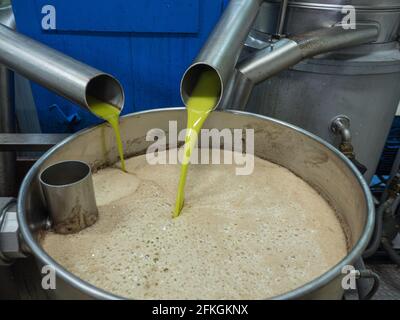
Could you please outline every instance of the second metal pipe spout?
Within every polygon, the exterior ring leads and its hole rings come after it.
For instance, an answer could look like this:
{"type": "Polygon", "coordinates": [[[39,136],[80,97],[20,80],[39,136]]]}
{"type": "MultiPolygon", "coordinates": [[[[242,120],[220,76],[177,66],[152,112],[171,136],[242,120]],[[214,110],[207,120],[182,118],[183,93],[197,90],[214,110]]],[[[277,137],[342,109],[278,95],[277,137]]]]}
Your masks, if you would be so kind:
{"type": "Polygon", "coordinates": [[[291,67],[303,60],[322,54],[375,41],[379,34],[379,27],[374,24],[358,25],[356,29],[345,29],[341,26],[336,26],[329,28],[325,28],[303,34],[280,40],[268,47],[255,53],[238,64],[233,85],[232,94],[228,103],[230,108],[239,109],[245,108],[254,86],[282,71],[291,67]]]}
{"type": "Polygon", "coordinates": [[[91,96],[114,106],[122,110],[124,103],[124,93],[121,84],[112,76],[87,65],[31,39],[1,24],[0,25],[0,64],[45,87],[81,106],[90,110],[88,101],[88,97],[91,96]]]}

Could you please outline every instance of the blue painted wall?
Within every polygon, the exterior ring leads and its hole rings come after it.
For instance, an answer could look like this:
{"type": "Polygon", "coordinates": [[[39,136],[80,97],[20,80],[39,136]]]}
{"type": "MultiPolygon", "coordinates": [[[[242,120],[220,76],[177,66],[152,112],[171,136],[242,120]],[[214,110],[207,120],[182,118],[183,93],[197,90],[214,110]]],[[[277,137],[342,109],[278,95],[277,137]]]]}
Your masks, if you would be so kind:
{"type": "MultiPolygon", "coordinates": [[[[182,105],[179,93],[180,80],[185,70],[195,57],[219,18],[227,1],[223,0],[150,0],[143,1],[115,0],[12,0],[18,31],[31,37],[114,76],[120,80],[126,93],[126,102],[123,114],[154,108],[178,106],[182,105]],[[42,30],[42,9],[44,5],[53,5],[56,10],[56,30],[42,30]]],[[[97,118],[66,100],[52,93],[40,86],[32,83],[32,87],[42,131],[47,133],[66,132],[73,132],[99,122],[97,118]]]]}

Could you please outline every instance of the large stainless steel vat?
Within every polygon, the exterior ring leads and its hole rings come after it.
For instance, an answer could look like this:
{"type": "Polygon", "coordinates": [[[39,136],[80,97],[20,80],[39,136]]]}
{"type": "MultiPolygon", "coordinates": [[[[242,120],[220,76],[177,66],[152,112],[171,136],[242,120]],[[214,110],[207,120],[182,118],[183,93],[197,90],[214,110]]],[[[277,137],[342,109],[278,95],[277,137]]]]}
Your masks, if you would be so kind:
{"type": "MultiPolygon", "coordinates": [[[[205,125],[206,128],[230,129],[255,128],[255,154],[287,168],[305,180],[322,194],[337,211],[342,220],[348,237],[349,255],[330,270],[320,277],[302,287],[278,297],[282,299],[308,298],[331,299],[341,299],[343,292],[341,284],[343,266],[353,264],[365,248],[372,232],[374,220],[374,207],[368,187],[362,176],[348,160],[334,148],[319,138],[301,129],[276,120],[248,113],[231,111],[213,113],[205,125]]],[[[74,135],[52,149],[37,162],[26,177],[21,188],[18,203],[18,217],[23,238],[27,248],[35,257],[38,267],[37,272],[45,265],[54,265],[57,275],[57,289],[47,291],[49,297],[58,299],[73,298],[85,298],[114,299],[118,297],[94,287],[78,278],[66,270],[43,251],[38,239],[46,225],[48,215],[43,204],[39,184],[38,175],[45,167],[62,160],[79,160],[86,161],[95,169],[117,162],[117,151],[112,130],[108,125],[101,125],[74,135]]],[[[149,111],[131,115],[122,119],[121,128],[127,156],[144,154],[151,142],[146,142],[145,136],[150,129],[159,128],[168,133],[169,121],[176,120],[178,124],[178,130],[182,129],[186,122],[186,112],[181,108],[149,111]]]]}
{"type": "MultiPolygon", "coordinates": [[[[352,5],[356,11],[356,17],[357,23],[361,22],[376,22],[380,27],[380,35],[377,40],[377,43],[386,43],[397,39],[400,26],[400,4],[398,0],[299,0],[289,0],[282,33],[290,35],[303,33],[321,28],[328,27],[341,22],[348,12],[344,10],[345,13],[342,12],[344,6],[352,5]]],[[[260,12],[254,27],[254,31],[267,34],[274,34],[278,27],[279,16],[282,0],[266,0],[262,5],[260,12]]]]}
{"type": "MultiPolygon", "coordinates": [[[[400,55],[398,38],[400,27],[400,3],[396,0],[290,0],[288,6],[283,32],[290,36],[333,25],[343,20],[342,5],[353,5],[356,10],[357,23],[374,23],[380,26],[380,35],[375,43],[351,48],[306,60],[256,86],[247,106],[240,106],[245,110],[279,119],[301,127],[321,137],[335,146],[339,146],[339,137],[335,136],[330,129],[332,119],[340,115],[346,115],[351,121],[352,141],[357,159],[368,168],[365,178],[370,182],[377,166],[400,100],[400,55]]],[[[276,32],[281,0],[267,0],[263,4],[252,32],[256,39],[267,39],[276,32]]]]}

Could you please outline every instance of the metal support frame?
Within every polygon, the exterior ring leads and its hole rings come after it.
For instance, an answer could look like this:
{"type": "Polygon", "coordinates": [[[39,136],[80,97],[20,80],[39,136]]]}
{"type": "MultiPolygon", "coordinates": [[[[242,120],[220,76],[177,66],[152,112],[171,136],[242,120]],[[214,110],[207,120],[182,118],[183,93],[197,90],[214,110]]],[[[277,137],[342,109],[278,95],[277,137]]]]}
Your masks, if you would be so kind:
{"type": "Polygon", "coordinates": [[[33,151],[42,152],[48,150],[69,136],[69,134],[0,134],[0,152],[17,151],[33,151]]]}

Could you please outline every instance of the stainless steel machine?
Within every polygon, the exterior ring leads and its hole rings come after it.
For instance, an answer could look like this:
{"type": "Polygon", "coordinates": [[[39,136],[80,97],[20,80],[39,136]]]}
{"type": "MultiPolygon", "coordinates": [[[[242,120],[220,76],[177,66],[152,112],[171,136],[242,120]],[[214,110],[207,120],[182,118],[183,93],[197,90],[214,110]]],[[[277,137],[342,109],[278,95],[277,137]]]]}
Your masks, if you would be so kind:
{"type": "Polygon", "coordinates": [[[369,181],[375,172],[387,136],[400,100],[400,55],[399,48],[400,4],[394,0],[375,1],[366,0],[350,1],[336,0],[305,1],[296,0],[292,1],[232,1],[229,8],[192,67],[188,71],[181,85],[184,100],[194,80],[203,67],[210,67],[220,74],[224,89],[220,106],[225,109],[239,109],[273,117],[299,126],[314,133],[338,147],[343,143],[343,134],[334,129],[337,117],[344,119],[351,135],[352,147],[351,153],[366,170],[365,178],[369,181]],[[347,11],[343,11],[344,5],[352,5],[355,11],[356,26],[343,25],[347,11]]]}
{"type": "MultiPolygon", "coordinates": [[[[342,267],[348,263],[364,268],[360,259],[366,248],[369,256],[382,244],[390,247],[390,239],[383,231],[382,222],[391,225],[389,217],[396,215],[400,190],[400,179],[394,177],[385,195],[378,205],[376,224],[373,199],[367,185],[374,172],[400,99],[400,56],[398,39],[400,22],[400,4],[394,0],[373,1],[369,0],[292,0],[231,0],[220,21],[196,59],[183,76],[181,87],[182,98],[185,104],[202,72],[211,71],[218,75],[222,88],[218,105],[224,112],[215,112],[206,126],[216,128],[256,128],[256,154],[289,168],[320,191],[340,213],[349,228],[350,250],[347,257],[321,277],[303,287],[276,298],[340,298],[344,295],[340,284],[342,267]],[[356,21],[350,20],[353,8],[356,21]],[[245,110],[252,113],[244,113],[236,110],[245,110]]],[[[41,267],[50,264],[56,268],[59,287],[54,291],[45,292],[39,288],[39,294],[53,298],[119,298],[82,281],[51,259],[40,246],[40,234],[48,225],[48,216],[38,184],[38,175],[45,166],[61,160],[83,160],[94,168],[117,161],[112,152],[103,151],[117,150],[110,129],[100,126],[77,134],[64,141],[42,157],[32,168],[22,184],[16,211],[14,199],[4,199],[0,217],[0,260],[7,264],[15,260],[20,275],[27,272],[37,280],[29,282],[40,286],[41,267]]],[[[5,27],[0,26],[0,63],[85,107],[87,94],[96,95],[122,108],[124,98],[122,89],[115,79],[28,39],[5,27]]],[[[184,123],[184,109],[153,111],[127,117],[121,122],[127,156],[144,153],[146,149],[145,135],[149,128],[164,128],[171,119],[184,123]]],[[[371,277],[371,273],[362,271],[359,275],[371,277]]],[[[8,69],[3,68],[4,74],[10,76],[8,69]]]]}
{"type": "MultiPolygon", "coordinates": [[[[338,116],[346,116],[349,120],[352,142],[357,159],[368,169],[365,176],[368,182],[374,174],[400,100],[400,53],[399,49],[400,3],[395,0],[372,1],[368,0],[349,1],[337,0],[321,1],[287,1],[286,13],[281,20],[284,35],[290,36],[333,25],[343,20],[342,5],[354,5],[357,24],[376,24],[379,28],[379,36],[371,43],[362,45],[311,58],[300,63],[266,81],[259,83],[255,88],[247,104],[233,107],[243,107],[247,110],[280,119],[299,126],[314,133],[336,146],[340,145],[341,136],[331,130],[331,122],[338,116]]],[[[280,4],[275,1],[267,1],[263,5],[252,32],[254,38],[266,39],[277,30],[277,24],[269,17],[278,16],[280,4]]]]}

